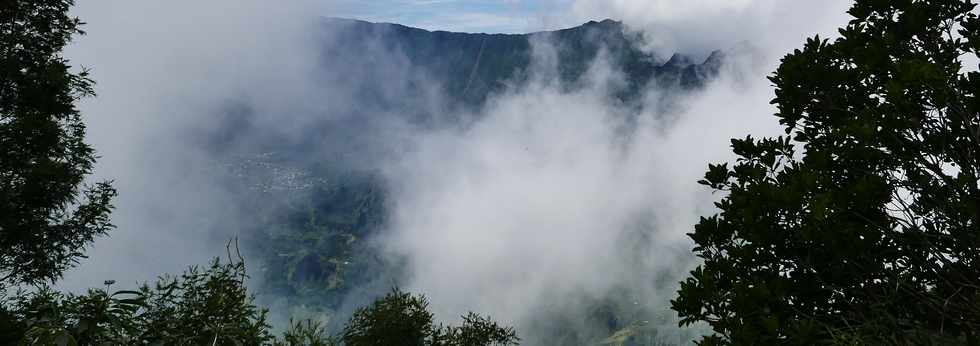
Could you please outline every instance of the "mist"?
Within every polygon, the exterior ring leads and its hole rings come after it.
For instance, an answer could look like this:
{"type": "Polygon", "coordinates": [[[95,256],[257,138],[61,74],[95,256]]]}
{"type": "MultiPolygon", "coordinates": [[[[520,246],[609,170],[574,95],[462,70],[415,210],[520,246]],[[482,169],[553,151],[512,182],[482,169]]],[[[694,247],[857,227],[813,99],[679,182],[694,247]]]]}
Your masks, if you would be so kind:
{"type": "MultiPolygon", "coordinates": [[[[658,87],[650,87],[638,115],[607,98],[609,86],[623,82],[618,67],[601,60],[592,67],[584,87],[567,93],[543,78],[493,99],[479,122],[470,127],[417,134],[410,150],[388,166],[388,175],[396,185],[391,228],[382,242],[390,252],[407,257],[410,270],[409,290],[430,293],[439,316],[458,316],[472,309],[515,323],[529,344],[546,344],[553,325],[581,331],[593,328],[585,316],[592,302],[624,297],[657,318],[663,342],[689,343],[699,329],[679,330],[669,306],[681,280],[696,263],[687,234],[700,216],[713,214],[713,202],[720,198],[696,183],[709,164],[731,160],[729,140],[734,137],[779,135],[781,128],[773,118],[772,89],[765,77],[778,65],[778,58],[817,33],[830,38],[845,21],[847,2],[703,1],[686,2],[650,1],[577,1],[570,7],[570,18],[622,18],[630,29],[644,32],[649,49],[668,56],[675,52],[704,56],[713,49],[726,50],[726,65],[720,76],[701,91],[682,96],[664,113],[658,87]]],[[[549,75],[548,42],[538,42],[538,75],[549,75]]]]}
{"type": "Polygon", "coordinates": [[[103,280],[113,279],[125,284],[154,279],[158,274],[179,272],[191,264],[203,264],[212,257],[223,254],[224,243],[236,234],[238,217],[233,196],[215,180],[216,157],[208,155],[195,135],[221,125],[220,114],[232,105],[243,104],[269,116],[254,118],[267,131],[295,132],[304,126],[301,115],[323,106],[314,101],[323,89],[310,78],[316,69],[317,51],[312,44],[319,10],[313,2],[294,1],[285,6],[272,6],[262,1],[210,2],[177,1],[164,3],[146,2],[84,1],[75,6],[72,13],[84,19],[87,35],[79,37],[65,53],[76,65],[90,68],[96,81],[97,97],[84,100],[80,107],[88,127],[88,139],[100,155],[93,180],[111,179],[120,192],[112,219],[117,228],[87,251],[90,256],[59,284],[76,290],[100,285],[103,280]]]}
{"type": "Polygon", "coordinates": [[[696,184],[709,163],[730,160],[729,138],[780,134],[770,101],[773,89],[765,77],[777,66],[779,58],[815,34],[832,37],[845,20],[848,1],[698,1],[580,0],[548,5],[549,13],[525,13],[527,22],[569,27],[591,19],[616,18],[647,39],[646,49],[666,58],[677,51],[702,59],[718,48],[727,54],[721,75],[701,90],[672,98],[665,108],[662,87],[647,86],[639,109],[624,106],[608,96],[624,79],[621,68],[602,58],[590,67],[585,83],[569,91],[555,82],[554,46],[546,39],[535,41],[530,83],[493,95],[477,114],[446,107],[440,84],[415,71],[399,53],[381,45],[360,64],[332,61],[319,47],[332,38],[317,25],[320,18],[335,15],[331,2],[175,1],[164,3],[95,1],[81,2],[73,11],[86,22],[87,35],[77,40],[66,54],[75,64],[92,68],[99,96],[82,103],[91,142],[101,157],[93,180],[112,179],[120,192],[113,219],[118,229],[95,243],[86,259],[59,284],[75,291],[113,279],[125,284],[152,279],[223,254],[225,243],[245,227],[238,192],[226,187],[217,171],[235,153],[254,151],[298,137],[294,145],[307,145],[308,161],[334,160],[339,152],[356,149],[363,156],[356,168],[380,172],[391,194],[387,205],[388,222],[373,244],[386,255],[406,263],[402,288],[429,296],[437,316],[450,321],[471,310],[514,324],[527,344],[545,343],[547,331],[558,326],[591,332],[583,313],[594,303],[623,296],[665,329],[664,341],[687,342],[700,331],[678,329],[669,305],[679,282],[697,263],[687,236],[699,216],[712,214],[718,195],[696,184]],[[407,109],[470,122],[419,126],[399,115],[351,102],[364,80],[386,77],[384,97],[407,109]],[[353,145],[339,138],[342,128],[318,133],[327,124],[348,124],[347,119],[370,116],[353,145]],[[222,132],[230,117],[245,119],[247,129],[216,143],[209,137],[222,132]]]}

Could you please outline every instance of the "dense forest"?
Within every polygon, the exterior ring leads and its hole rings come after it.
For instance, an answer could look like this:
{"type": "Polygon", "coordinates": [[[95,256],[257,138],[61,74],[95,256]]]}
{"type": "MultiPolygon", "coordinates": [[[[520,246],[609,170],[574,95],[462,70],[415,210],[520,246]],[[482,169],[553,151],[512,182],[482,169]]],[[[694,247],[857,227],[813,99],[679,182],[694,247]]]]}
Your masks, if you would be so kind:
{"type": "Polygon", "coordinates": [[[973,1],[856,1],[848,13],[852,18],[836,39],[813,37],[785,57],[769,78],[775,88],[776,121],[784,128],[785,136],[735,138],[730,143],[736,162],[709,165],[701,184],[719,192],[715,214],[702,217],[689,234],[700,263],[681,284],[667,312],[636,303],[630,292],[584,303],[581,317],[558,313],[533,325],[533,336],[477,312],[466,314],[454,325],[433,314],[428,297],[398,289],[406,272],[403,263],[380,252],[370,243],[387,225],[388,187],[376,172],[357,163],[372,150],[371,143],[352,132],[370,131],[379,119],[364,119],[371,112],[393,114],[421,127],[445,121],[464,127],[475,119],[441,117],[414,103],[426,97],[393,98],[383,70],[366,76],[374,49],[404,57],[407,90],[428,79],[439,80],[451,114],[475,114],[498,94],[528,82],[536,42],[544,40],[557,47],[555,82],[565,90],[576,90],[590,65],[602,57],[622,68],[627,78],[607,96],[629,110],[647,88],[663,89],[661,107],[669,108],[676,95],[699,91],[717,77],[727,54],[717,50],[701,61],[676,53],[665,60],[639,47],[642,37],[614,21],[591,22],[575,28],[522,35],[452,33],[334,18],[323,19],[322,59],[350,68],[330,71],[329,80],[361,79],[354,103],[347,116],[317,124],[318,139],[278,137],[250,127],[254,108],[230,106],[221,114],[227,127],[201,131],[202,145],[223,160],[214,171],[237,197],[244,227],[210,263],[190,263],[186,271],[135,287],[124,287],[111,280],[82,294],[58,291],[56,283],[85,257],[90,244],[113,234],[112,211],[118,192],[111,181],[89,182],[99,156],[86,140],[86,127],[77,103],[93,96],[99,72],[76,68],[62,50],[85,31],[82,20],[71,16],[72,0],[0,1],[0,344],[37,345],[476,345],[551,344],[668,345],[659,328],[679,316],[681,327],[699,327],[706,332],[696,342],[701,345],[808,344],[980,345],[980,98],[980,66],[970,66],[980,51],[980,21],[973,1]],[[269,296],[315,312],[274,328],[269,313],[292,315],[293,311],[270,311],[262,306],[269,296]],[[309,159],[321,136],[331,138],[331,160],[309,159]],[[574,330],[580,320],[597,327],[592,330],[574,330]]]}

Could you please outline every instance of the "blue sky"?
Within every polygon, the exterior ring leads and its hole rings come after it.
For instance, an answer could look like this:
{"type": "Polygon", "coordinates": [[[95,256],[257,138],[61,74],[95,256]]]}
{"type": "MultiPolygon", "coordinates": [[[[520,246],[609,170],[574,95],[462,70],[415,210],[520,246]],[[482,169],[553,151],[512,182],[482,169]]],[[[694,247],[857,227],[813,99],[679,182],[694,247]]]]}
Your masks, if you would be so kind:
{"type": "Polygon", "coordinates": [[[335,0],[330,7],[330,16],[352,18],[378,22],[391,22],[433,30],[461,31],[465,32],[514,33],[552,29],[570,24],[558,13],[564,13],[572,0],[335,0]]]}

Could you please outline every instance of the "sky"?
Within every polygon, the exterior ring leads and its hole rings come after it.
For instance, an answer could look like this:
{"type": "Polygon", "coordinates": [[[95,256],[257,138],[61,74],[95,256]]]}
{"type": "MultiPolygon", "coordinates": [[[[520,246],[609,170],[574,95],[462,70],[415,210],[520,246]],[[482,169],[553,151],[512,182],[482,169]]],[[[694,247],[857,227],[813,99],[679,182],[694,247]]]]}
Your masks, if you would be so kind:
{"type": "Polygon", "coordinates": [[[355,0],[339,0],[327,5],[333,16],[359,19],[376,22],[390,22],[432,30],[497,33],[521,33],[545,29],[570,24],[552,14],[561,12],[570,5],[570,0],[376,0],[369,1],[355,0]]]}
{"type": "MultiPolygon", "coordinates": [[[[437,0],[212,0],[132,1],[82,0],[73,11],[87,23],[86,34],[65,51],[73,63],[91,68],[98,96],[79,105],[89,128],[89,140],[100,155],[94,179],[113,179],[120,193],[113,219],[119,229],[95,242],[87,258],[60,285],[77,291],[114,278],[121,286],[176,272],[224,253],[224,243],[237,232],[236,194],[223,190],[213,171],[225,160],[195,146],[194,135],[224,124],[218,115],[231,101],[255,111],[254,125],[269,133],[309,135],[309,125],[359,106],[349,102],[359,81],[321,78],[337,71],[388,78],[392,95],[416,95],[405,88],[424,88],[434,101],[440,98],[437,85],[411,82],[404,61],[382,47],[365,62],[367,71],[346,71],[354,67],[318,61],[318,18],[339,17],[397,23],[429,29],[475,32],[523,32],[570,27],[595,19],[620,19],[632,30],[643,32],[652,50],[702,55],[717,48],[732,52],[721,76],[700,92],[686,96],[672,114],[657,114],[658,89],[644,90],[645,110],[631,136],[621,135],[623,109],[606,98],[610,86],[623,81],[617,67],[601,60],[589,68],[588,81],[580,88],[567,91],[541,78],[492,98],[472,127],[420,129],[393,123],[379,142],[395,159],[369,163],[383,174],[393,191],[387,216],[391,221],[377,246],[408,261],[410,276],[404,288],[431,295],[438,316],[456,316],[473,309],[523,327],[542,317],[540,311],[615,294],[625,287],[652,305],[664,307],[677,289],[673,286],[695,263],[686,234],[700,215],[710,214],[717,196],[696,184],[708,163],[730,160],[729,138],[780,133],[770,103],[772,87],[765,77],[777,66],[780,57],[814,34],[831,35],[846,21],[847,0],[545,0],[541,1],[437,0]],[[666,287],[636,273],[663,273],[666,287]],[[637,230],[650,231],[641,239],[634,238],[637,230]]],[[[532,76],[554,74],[547,42],[536,44],[532,76]]]]}

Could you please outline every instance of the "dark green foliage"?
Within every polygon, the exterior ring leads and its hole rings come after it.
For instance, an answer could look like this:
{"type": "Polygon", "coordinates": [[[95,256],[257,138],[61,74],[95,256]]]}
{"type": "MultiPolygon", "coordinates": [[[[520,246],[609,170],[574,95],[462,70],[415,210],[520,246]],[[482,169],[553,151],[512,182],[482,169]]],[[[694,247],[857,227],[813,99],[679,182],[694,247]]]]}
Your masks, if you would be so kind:
{"type": "Polygon", "coordinates": [[[396,290],[355,313],[340,337],[330,334],[321,323],[308,320],[292,321],[280,338],[274,338],[266,321],[267,311],[255,306],[245,287],[245,268],[241,262],[223,263],[215,260],[205,271],[194,266],[178,277],[162,277],[153,285],[145,285],[134,291],[117,291],[109,294],[109,287],[102,290],[94,289],[83,295],[64,294],[45,288],[32,292],[19,292],[0,306],[0,340],[7,344],[40,345],[225,345],[326,346],[346,345],[436,345],[453,346],[516,345],[518,340],[514,329],[501,327],[488,318],[471,313],[464,317],[462,326],[435,326],[425,298],[396,290]]]}
{"type": "Polygon", "coordinates": [[[261,300],[269,296],[284,301],[291,306],[303,306],[315,312],[332,316],[329,329],[336,330],[355,306],[371,302],[359,300],[384,293],[392,285],[395,265],[388,262],[372,245],[371,240],[385,219],[383,201],[384,194],[376,180],[346,175],[337,176],[325,173],[312,174],[317,180],[310,180],[308,189],[291,191],[287,194],[259,193],[248,197],[255,202],[253,215],[260,215],[244,238],[249,252],[255,255],[261,286],[256,288],[261,300]]]}
{"type": "Polygon", "coordinates": [[[433,322],[433,314],[428,311],[428,301],[423,297],[410,294],[395,290],[377,301],[370,306],[362,308],[355,312],[343,330],[343,340],[348,345],[425,345],[435,335],[435,328],[433,322]]]}
{"type": "Polygon", "coordinates": [[[519,340],[516,331],[513,327],[501,327],[488,316],[482,316],[472,312],[462,317],[463,321],[462,326],[443,326],[439,333],[433,345],[462,346],[495,345],[517,345],[519,340]]]}
{"type": "Polygon", "coordinates": [[[194,266],[179,277],[164,277],[151,288],[145,286],[139,290],[146,303],[146,309],[141,317],[148,321],[143,326],[153,340],[162,340],[166,344],[186,343],[191,344],[214,344],[214,340],[218,340],[217,344],[257,344],[271,340],[265,320],[266,311],[253,306],[253,299],[247,292],[245,285],[245,266],[240,262],[224,265],[215,260],[208,269],[203,271],[194,266]]]}
{"type": "Polygon", "coordinates": [[[283,332],[283,336],[274,343],[275,346],[330,346],[339,345],[337,338],[327,332],[323,324],[318,322],[309,320],[295,321],[291,320],[288,329],[283,332]]]}
{"type": "Polygon", "coordinates": [[[253,305],[251,297],[244,286],[244,267],[241,263],[223,264],[215,260],[207,269],[191,268],[178,277],[163,277],[153,285],[145,285],[135,291],[91,290],[85,295],[64,294],[44,288],[36,292],[18,294],[8,306],[9,312],[18,320],[24,333],[22,341],[30,346],[52,344],[59,339],[67,339],[80,345],[118,344],[123,345],[257,345],[271,343],[272,337],[265,319],[266,311],[253,305]]]}
{"type": "Polygon", "coordinates": [[[701,344],[977,344],[980,333],[980,108],[980,72],[961,72],[961,55],[976,56],[980,47],[980,24],[971,1],[858,0],[849,12],[854,17],[835,42],[814,38],[785,58],[771,79],[776,88],[777,115],[788,135],[776,138],[732,140],[733,151],[739,157],[734,166],[712,165],[701,183],[728,194],[717,204],[721,214],[702,218],[690,235],[697,245],[694,250],[705,262],[684,282],[673,305],[684,325],[705,321],[716,333],[703,339],[701,344]]]}
{"type": "Polygon", "coordinates": [[[342,338],[346,346],[386,345],[472,346],[493,345],[516,345],[519,340],[515,330],[510,327],[501,327],[487,317],[471,313],[463,317],[463,324],[459,326],[434,325],[433,315],[428,309],[428,300],[423,296],[402,292],[396,288],[384,297],[375,301],[372,305],[358,309],[344,328],[342,338]]]}
{"type": "Polygon", "coordinates": [[[97,236],[104,234],[111,228],[108,217],[115,190],[106,182],[82,188],[83,178],[91,172],[95,157],[93,149],[84,142],[85,127],[73,102],[93,94],[92,83],[86,72],[74,73],[60,52],[75,34],[81,34],[79,19],[68,17],[68,9],[74,2],[70,0],[40,0],[36,1],[2,0],[0,4],[0,286],[19,283],[35,284],[55,280],[82,255],[82,249],[97,236]]]}

